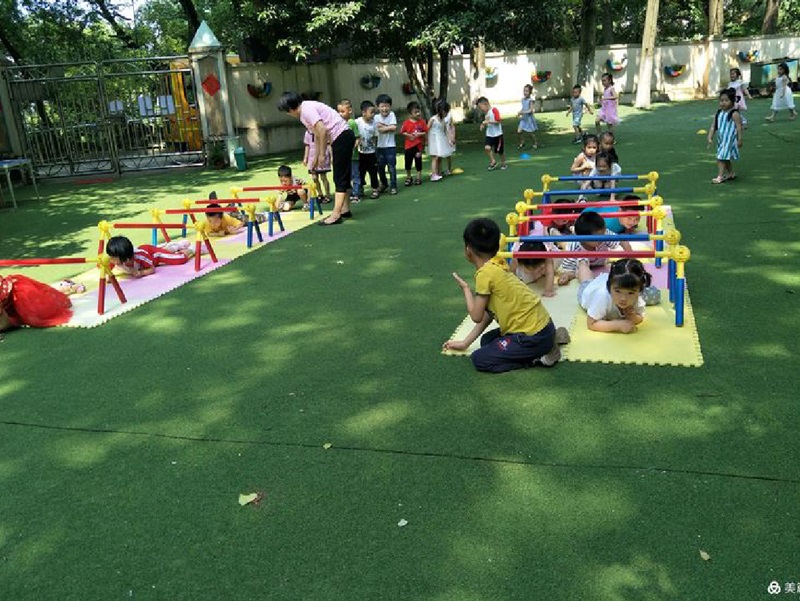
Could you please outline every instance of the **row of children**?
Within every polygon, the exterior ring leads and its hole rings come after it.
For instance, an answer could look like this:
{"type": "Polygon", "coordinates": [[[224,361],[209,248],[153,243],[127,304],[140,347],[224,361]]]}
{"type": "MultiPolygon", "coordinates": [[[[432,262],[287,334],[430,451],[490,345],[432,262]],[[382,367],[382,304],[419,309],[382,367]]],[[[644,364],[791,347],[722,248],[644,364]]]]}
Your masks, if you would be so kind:
{"type": "MultiPolygon", "coordinates": [[[[500,249],[500,229],[493,220],[482,218],[469,222],[463,234],[466,260],[475,266],[475,292],[471,290],[470,284],[453,272],[453,276],[463,293],[468,313],[475,325],[466,337],[460,340],[448,340],[442,345],[445,350],[465,351],[480,336],[480,348],[472,352],[471,359],[477,370],[495,373],[536,366],[553,367],[561,358],[560,345],[569,343],[569,336],[564,328],[556,328],[540,297],[515,273],[507,268],[505,262],[496,256],[500,249]],[[493,319],[500,327],[484,333],[493,319]]],[[[567,259],[561,264],[572,261],[568,268],[580,282],[577,293],[578,303],[587,313],[587,327],[593,331],[631,333],[644,319],[646,302],[643,292],[650,289],[651,277],[639,260],[621,259],[612,264],[609,272],[595,276],[587,259],[567,259]]],[[[588,228],[589,233],[605,232],[602,216],[588,211],[576,221],[576,231],[583,227],[582,219],[593,225],[588,228]]],[[[546,273],[548,259],[519,259],[516,263],[525,265],[526,270],[546,273]]],[[[599,250],[604,243],[582,242],[585,250],[599,250]]],[[[534,246],[523,250],[545,251],[541,243],[530,243],[534,246]]]]}

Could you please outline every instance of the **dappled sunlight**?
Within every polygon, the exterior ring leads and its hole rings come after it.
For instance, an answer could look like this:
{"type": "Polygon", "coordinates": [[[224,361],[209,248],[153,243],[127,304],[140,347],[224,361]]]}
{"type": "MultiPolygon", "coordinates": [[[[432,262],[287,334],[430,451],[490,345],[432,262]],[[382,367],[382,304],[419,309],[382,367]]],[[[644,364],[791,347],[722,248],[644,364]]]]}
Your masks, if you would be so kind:
{"type": "Polygon", "coordinates": [[[406,402],[398,401],[382,402],[344,420],[342,426],[346,432],[354,436],[366,436],[373,437],[390,428],[394,427],[409,418],[410,412],[406,402]]]}
{"type": "Polygon", "coordinates": [[[106,461],[110,453],[114,452],[119,446],[130,446],[133,442],[128,435],[88,436],[75,436],[63,438],[49,445],[48,452],[52,462],[60,465],[65,468],[78,469],[90,468],[106,461]]]}
{"type": "Polygon", "coordinates": [[[744,353],[753,357],[761,359],[783,359],[792,360],[796,358],[795,353],[789,349],[782,343],[766,343],[762,344],[752,344],[742,349],[744,353]]]}
{"type": "MultiPolygon", "coordinates": [[[[7,396],[12,403],[22,402],[22,399],[16,396],[12,397],[12,396],[22,391],[25,385],[25,380],[20,378],[16,378],[5,376],[0,383],[0,400],[7,396]]],[[[4,357],[4,362],[9,360],[4,357]]]]}
{"type": "Polygon", "coordinates": [[[602,566],[594,565],[586,572],[591,575],[595,584],[592,588],[593,598],[599,601],[626,601],[633,598],[645,601],[659,601],[667,597],[672,598],[679,595],[680,591],[668,567],[645,554],[637,554],[626,564],[617,563],[612,565],[602,566]]]}

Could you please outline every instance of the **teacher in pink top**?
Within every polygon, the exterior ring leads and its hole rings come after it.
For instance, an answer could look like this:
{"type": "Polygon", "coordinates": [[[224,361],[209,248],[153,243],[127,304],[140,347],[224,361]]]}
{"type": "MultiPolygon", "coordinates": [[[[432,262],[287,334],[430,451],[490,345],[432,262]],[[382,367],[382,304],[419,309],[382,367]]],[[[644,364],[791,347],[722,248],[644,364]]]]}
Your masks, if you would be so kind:
{"type": "Polygon", "coordinates": [[[320,226],[341,224],[344,219],[352,217],[348,193],[351,187],[351,162],[353,150],[355,146],[355,137],[347,122],[333,109],[324,103],[303,99],[295,92],[287,91],[281,97],[278,103],[279,110],[299,119],[309,132],[314,136],[315,150],[315,164],[308,166],[310,170],[322,168],[326,155],[326,146],[331,145],[333,178],[335,186],[335,203],[331,214],[325,219],[318,222],[320,226]]]}

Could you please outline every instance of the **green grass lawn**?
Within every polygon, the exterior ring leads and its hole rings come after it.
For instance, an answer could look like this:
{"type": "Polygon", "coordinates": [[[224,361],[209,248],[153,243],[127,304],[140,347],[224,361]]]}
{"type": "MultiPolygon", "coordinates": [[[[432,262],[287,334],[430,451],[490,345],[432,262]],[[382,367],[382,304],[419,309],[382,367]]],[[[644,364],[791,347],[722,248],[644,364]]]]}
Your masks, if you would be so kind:
{"type": "MultiPolygon", "coordinates": [[[[97,328],[7,332],[0,347],[0,599],[9,601],[142,599],[219,601],[261,599],[319,601],[741,600],[768,598],[769,581],[799,582],[800,412],[791,380],[797,369],[800,284],[800,173],[797,168],[798,122],[761,123],[769,101],[753,100],[737,181],[714,187],[715,161],[698,129],[707,129],[717,107],[714,101],[658,106],[647,113],[623,108],[618,147],[624,173],[660,172],[659,187],[693,256],[686,270],[706,365],[702,369],[573,363],[494,376],[474,373],[469,360],[440,356],[439,347],[465,315],[463,297],[450,272],[472,277],[460,237],[467,220],[484,215],[502,221],[527,187],[539,188],[542,173],[565,174],[578,148],[570,144],[570,122],[561,114],[540,114],[542,148],[528,161],[509,151],[510,170],[487,173],[476,125],[460,127],[457,163],[466,173],[354,206],[355,218],[339,227],[305,229],[97,328]],[[259,506],[239,507],[239,492],[265,492],[259,506]]],[[[146,209],[246,183],[273,183],[277,164],[300,157],[260,159],[246,172],[176,172],[127,176],[109,185],[42,184],[42,202],[19,190],[20,210],[0,212],[0,257],[90,255],[96,251],[96,221],[147,217],[146,209]]],[[[74,266],[25,271],[47,281],[74,273],[74,266]]],[[[505,120],[508,148],[515,147],[515,122],[505,120]]]]}

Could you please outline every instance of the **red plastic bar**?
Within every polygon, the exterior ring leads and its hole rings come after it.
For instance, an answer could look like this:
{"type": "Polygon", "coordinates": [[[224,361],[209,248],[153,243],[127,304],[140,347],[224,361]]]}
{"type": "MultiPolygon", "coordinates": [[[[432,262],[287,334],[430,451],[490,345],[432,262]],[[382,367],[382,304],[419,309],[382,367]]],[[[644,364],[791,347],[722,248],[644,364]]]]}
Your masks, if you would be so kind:
{"type": "MultiPolygon", "coordinates": [[[[569,214],[549,214],[545,215],[541,214],[527,216],[522,219],[537,221],[550,221],[558,219],[577,219],[582,213],[569,214]]],[[[601,216],[610,218],[642,216],[639,211],[620,211],[618,212],[603,212],[599,213],[601,216]]]]}
{"type": "Polygon", "coordinates": [[[210,239],[206,237],[204,240],[207,250],[211,259],[214,263],[218,262],[218,260],[214,251],[213,247],[212,247],[210,239]]]}
{"type": "Polygon", "coordinates": [[[201,243],[198,239],[195,244],[194,267],[196,271],[200,271],[201,267],[201,243]]]}
{"type": "Polygon", "coordinates": [[[200,205],[209,204],[236,203],[257,203],[262,201],[257,198],[231,198],[229,199],[200,200],[192,201],[192,203],[200,205]]]}
{"type": "Polygon", "coordinates": [[[89,262],[89,259],[83,258],[53,258],[51,259],[4,259],[0,260],[0,266],[14,266],[37,265],[60,264],[73,264],[89,262]]]}
{"type": "Polygon", "coordinates": [[[122,223],[116,224],[116,223],[111,226],[117,229],[147,229],[178,228],[182,229],[185,225],[181,223],[122,223]]]}
{"type": "Polygon", "coordinates": [[[235,212],[239,210],[238,208],[234,207],[220,207],[218,208],[203,208],[181,209],[168,209],[163,212],[166,214],[181,214],[204,213],[227,212],[235,212]]]}
{"type": "Polygon", "coordinates": [[[266,186],[246,187],[242,188],[242,191],[247,192],[257,191],[284,190],[288,190],[303,189],[307,186],[299,185],[290,185],[288,186],[266,186]]]}
{"type": "Polygon", "coordinates": [[[538,209],[544,209],[567,208],[572,209],[592,207],[613,206],[619,207],[626,206],[650,205],[646,199],[642,199],[640,200],[603,201],[590,201],[583,203],[559,203],[553,202],[535,205],[538,209]]]}
{"type": "Polygon", "coordinates": [[[588,259],[597,258],[655,258],[655,251],[621,251],[617,252],[609,251],[576,251],[572,252],[560,251],[546,252],[548,251],[517,251],[512,253],[512,258],[538,259],[545,258],[584,258],[588,259]]]}
{"type": "Polygon", "coordinates": [[[98,292],[98,300],[97,311],[99,315],[103,315],[105,307],[106,283],[106,276],[104,271],[101,271],[98,292]]]}

